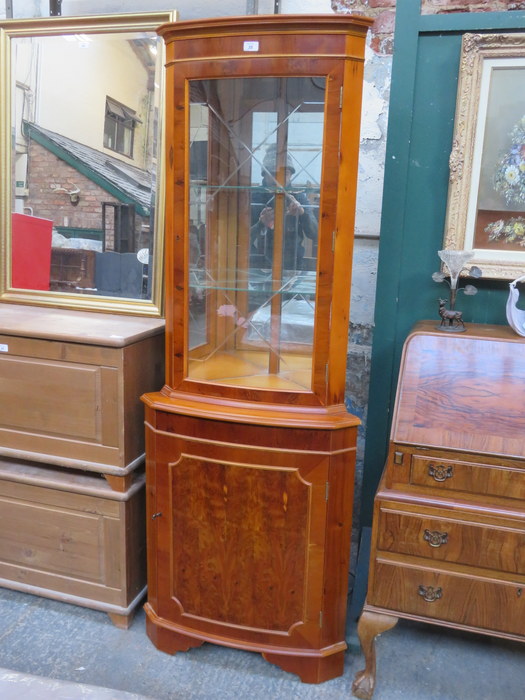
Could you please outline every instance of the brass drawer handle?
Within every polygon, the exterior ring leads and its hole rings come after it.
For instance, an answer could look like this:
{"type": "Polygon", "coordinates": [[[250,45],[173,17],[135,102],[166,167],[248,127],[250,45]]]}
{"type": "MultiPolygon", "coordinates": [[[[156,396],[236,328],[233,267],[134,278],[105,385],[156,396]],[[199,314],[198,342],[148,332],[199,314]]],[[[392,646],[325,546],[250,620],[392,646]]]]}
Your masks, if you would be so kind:
{"type": "Polygon", "coordinates": [[[441,532],[436,530],[432,531],[426,529],[424,530],[423,539],[432,547],[437,548],[448,543],[448,532],[441,532]]]}
{"type": "Polygon", "coordinates": [[[430,463],[428,470],[428,475],[438,482],[443,482],[447,479],[453,477],[453,467],[430,463]]]}
{"type": "Polygon", "coordinates": [[[426,602],[434,602],[442,597],[442,588],[440,587],[435,588],[431,586],[420,585],[418,589],[418,594],[423,597],[426,602]]]}

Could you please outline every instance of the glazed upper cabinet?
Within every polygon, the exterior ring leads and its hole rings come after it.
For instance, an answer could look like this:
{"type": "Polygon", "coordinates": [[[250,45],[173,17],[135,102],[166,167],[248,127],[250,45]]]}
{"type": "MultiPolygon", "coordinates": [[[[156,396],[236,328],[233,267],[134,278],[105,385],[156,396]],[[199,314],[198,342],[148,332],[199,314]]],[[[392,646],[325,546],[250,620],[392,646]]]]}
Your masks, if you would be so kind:
{"type": "Polygon", "coordinates": [[[350,532],[357,419],[346,412],[344,399],[350,284],[364,44],[369,21],[363,17],[321,16],[227,18],[165,25],[160,31],[167,43],[167,111],[166,284],[167,363],[165,388],[146,397],[149,579],[148,632],[159,648],[175,651],[209,641],[255,650],[309,682],[318,682],[342,673],[350,532]]]}
{"type": "Polygon", "coordinates": [[[368,21],[363,18],[325,17],[287,19],[280,17],[176,24],[162,32],[167,42],[167,186],[166,311],[169,329],[167,385],[172,392],[252,400],[255,389],[258,401],[285,404],[292,403],[317,407],[343,403],[351,258],[360,113],[363,45],[368,21]]]}

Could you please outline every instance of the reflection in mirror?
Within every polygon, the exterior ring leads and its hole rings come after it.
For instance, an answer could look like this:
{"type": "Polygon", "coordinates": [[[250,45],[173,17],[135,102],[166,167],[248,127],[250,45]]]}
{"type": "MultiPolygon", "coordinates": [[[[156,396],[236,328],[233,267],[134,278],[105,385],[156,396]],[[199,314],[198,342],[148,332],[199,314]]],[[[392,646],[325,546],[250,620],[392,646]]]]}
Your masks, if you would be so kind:
{"type": "Polygon", "coordinates": [[[150,314],[159,314],[161,266],[159,160],[161,134],[163,45],[153,29],[162,23],[173,19],[172,12],[112,17],[90,29],[89,19],[65,20],[59,33],[55,28],[57,20],[46,21],[43,31],[36,21],[2,24],[10,40],[4,44],[10,60],[10,170],[12,177],[8,195],[9,213],[3,218],[12,230],[5,248],[11,263],[4,272],[3,299],[150,314]]]}

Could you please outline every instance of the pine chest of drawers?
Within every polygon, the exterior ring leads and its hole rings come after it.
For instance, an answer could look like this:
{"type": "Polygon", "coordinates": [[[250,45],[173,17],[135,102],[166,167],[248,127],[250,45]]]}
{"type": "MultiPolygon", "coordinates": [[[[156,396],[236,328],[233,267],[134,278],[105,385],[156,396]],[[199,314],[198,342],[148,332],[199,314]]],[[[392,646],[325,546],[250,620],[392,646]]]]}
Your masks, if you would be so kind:
{"type": "Polygon", "coordinates": [[[0,585],[105,611],[116,625],[127,628],[146,590],[145,540],[144,411],[139,396],[162,385],[164,374],[164,323],[161,319],[17,305],[0,303],[0,511],[3,523],[0,532],[0,585]]]}
{"type": "Polygon", "coordinates": [[[437,331],[435,322],[422,322],[416,326],[404,345],[387,464],[375,498],[368,594],[358,627],[367,667],[355,677],[353,692],[358,698],[372,698],[375,681],[374,637],[395,625],[399,616],[501,637],[525,641],[525,382],[525,341],[507,327],[471,324],[465,333],[453,334],[437,331]]]}
{"type": "Polygon", "coordinates": [[[0,511],[2,515],[2,527],[0,539],[0,586],[102,611],[119,627],[127,628],[146,591],[145,508],[144,472],[136,470],[129,488],[124,492],[116,491],[98,474],[0,458],[0,511]]]}
{"type": "Polygon", "coordinates": [[[0,456],[102,473],[116,490],[125,491],[133,480],[133,471],[144,465],[144,410],[139,398],[142,393],[162,386],[164,370],[164,321],[160,319],[6,304],[0,305],[0,456]]]}

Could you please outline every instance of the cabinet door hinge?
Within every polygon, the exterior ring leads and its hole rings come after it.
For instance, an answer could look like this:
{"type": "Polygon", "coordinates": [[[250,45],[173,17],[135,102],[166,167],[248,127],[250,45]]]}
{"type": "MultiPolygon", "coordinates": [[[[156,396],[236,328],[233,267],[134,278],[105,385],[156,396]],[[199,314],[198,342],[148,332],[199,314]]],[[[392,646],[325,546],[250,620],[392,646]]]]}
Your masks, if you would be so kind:
{"type": "Polygon", "coordinates": [[[320,611],[319,616],[319,627],[322,628],[323,624],[323,611],[320,611]]]}
{"type": "Polygon", "coordinates": [[[332,252],[336,251],[335,250],[336,236],[336,232],[337,231],[333,230],[332,235],[332,252]]]}
{"type": "Polygon", "coordinates": [[[329,495],[330,485],[328,481],[325,484],[325,500],[328,501],[329,497],[329,495]]]}
{"type": "Polygon", "coordinates": [[[341,86],[340,89],[339,107],[341,109],[342,109],[343,103],[343,86],[341,86]]]}

